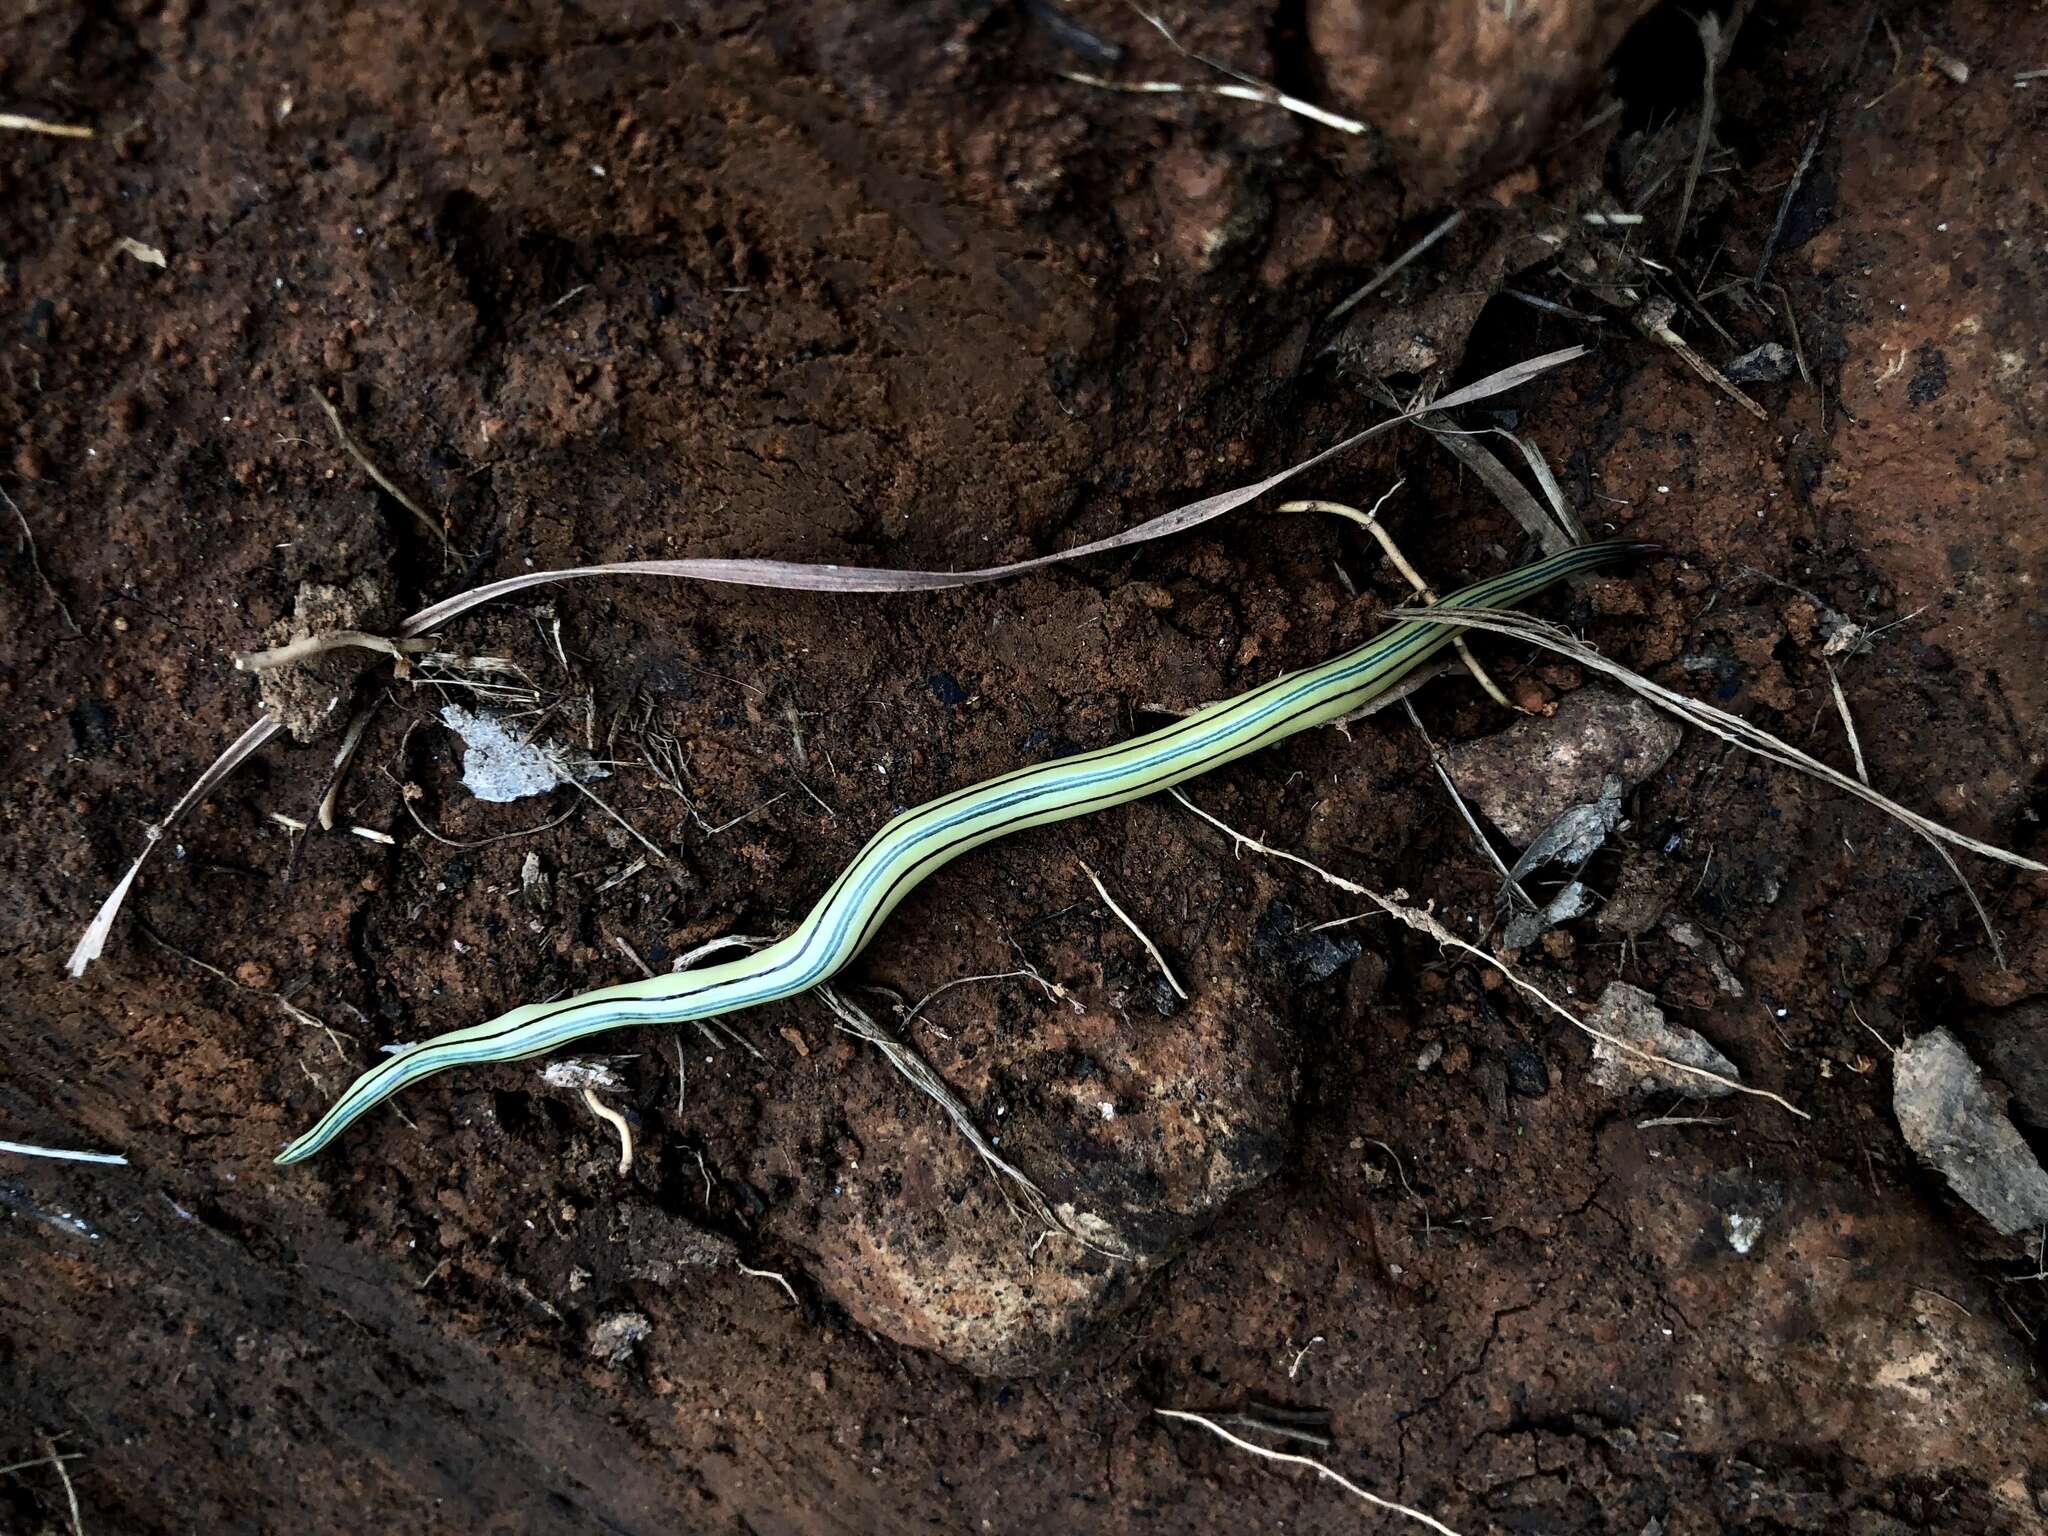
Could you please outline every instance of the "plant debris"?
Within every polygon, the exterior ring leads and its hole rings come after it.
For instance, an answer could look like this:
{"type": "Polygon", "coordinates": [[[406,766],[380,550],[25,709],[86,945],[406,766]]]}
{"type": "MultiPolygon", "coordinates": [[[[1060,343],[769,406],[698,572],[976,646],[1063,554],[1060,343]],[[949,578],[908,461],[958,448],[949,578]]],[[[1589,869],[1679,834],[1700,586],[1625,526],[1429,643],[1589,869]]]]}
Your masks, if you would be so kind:
{"type": "Polygon", "coordinates": [[[1510,870],[1499,897],[1502,907],[1510,906],[1527,881],[1550,867],[1566,869],[1571,878],[1540,910],[1516,910],[1503,932],[1502,943],[1508,949],[1523,949],[1543,934],[1591,910],[1597,898],[1577,876],[1615,831],[1628,825],[1622,816],[1622,785],[1612,774],[1604,780],[1598,800],[1566,809],[1533,841],[1510,870]]]}

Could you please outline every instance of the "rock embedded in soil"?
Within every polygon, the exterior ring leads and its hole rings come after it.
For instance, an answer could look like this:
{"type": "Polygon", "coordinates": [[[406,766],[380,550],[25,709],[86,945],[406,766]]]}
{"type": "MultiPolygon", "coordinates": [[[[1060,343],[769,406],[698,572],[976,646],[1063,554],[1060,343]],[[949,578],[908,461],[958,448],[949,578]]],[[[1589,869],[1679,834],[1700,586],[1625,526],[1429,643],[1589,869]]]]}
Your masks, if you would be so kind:
{"type": "Polygon", "coordinates": [[[634,1311],[623,1311],[606,1316],[592,1328],[589,1338],[589,1352],[595,1358],[615,1368],[629,1363],[638,1347],[653,1333],[652,1323],[644,1314],[634,1311]]]}
{"type": "MultiPolygon", "coordinates": [[[[1562,0],[1538,7],[1444,6],[1433,0],[1307,0],[1307,35],[1332,91],[1330,106],[1361,115],[1382,133],[1411,199],[1424,204],[1480,176],[1503,171],[1538,147],[1595,78],[1629,28],[1652,8],[1649,0],[1562,0]]],[[[1697,57],[1686,66],[1696,78],[1697,57]]]]}
{"type": "Polygon", "coordinates": [[[1979,1069],[1960,1042],[1947,1029],[1937,1028],[1907,1042],[1894,1057],[1894,1111],[1908,1146],[1946,1178],[1955,1193],[2005,1237],[2048,1227],[2048,1174],[1984,1084],[1979,1069]]]}
{"type": "MultiPolygon", "coordinates": [[[[1137,1295],[1147,1275],[1176,1254],[1235,1198],[1275,1173],[1290,1143],[1298,1044],[1292,1029],[1243,978],[1226,973],[1203,980],[1182,1012],[1166,1020],[1145,1009],[1092,1008],[1081,1014],[1043,998],[1029,1027],[1005,1026],[1001,1072],[990,1069],[974,1112],[984,1132],[1043,1189],[1070,1233],[1041,1238],[1036,1225],[1007,1206],[995,1179],[933,1105],[869,1057],[833,1079],[851,1150],[830,1175],[806,1172],[804,1187],[821,1186],[808,1214],[778,1216],[778,1234],[815,1256],[812,1275],[859,1323],[904,1344],[931,1351],[981,1374],[1023,1376],[1058,1365],[1104,1320],[1137,1295]]],[[[933,1055],[933,1061],[968,1097],[964,1063],[933,1055]]]]}
{"type": "Polygon", "coordinates": [[[1517,845],[1526,846],[1569,808],[1599,801],[1603,781],[1611,775],[1629,790],[1660,769],[1678,745],[1681,729],[1647,702],[1624,690],[1589,684],[1565,697],[1551,716],[1526,719],[1490,737],[1451,746],[1446,753],[1458,790],[1517,845]]]}
{"type": "Polygon", "coordinates": [[[1669,1022],[1651,993],[1619,980],[1608,985],[1589,1016],[1588,1024],[1645,1052],[1731,1080],[1719,1082],[1649,1060],[1600,1039],[1593,1043],[1594,1064],[1588,1076],[1595,1086],[1613,1094],[1679,1092],[1698,1097],[1722,1097],[1735,1091],[1732,1083],[1741,1077],[1735,1066],[1698,1032],[1669,1022]]]}

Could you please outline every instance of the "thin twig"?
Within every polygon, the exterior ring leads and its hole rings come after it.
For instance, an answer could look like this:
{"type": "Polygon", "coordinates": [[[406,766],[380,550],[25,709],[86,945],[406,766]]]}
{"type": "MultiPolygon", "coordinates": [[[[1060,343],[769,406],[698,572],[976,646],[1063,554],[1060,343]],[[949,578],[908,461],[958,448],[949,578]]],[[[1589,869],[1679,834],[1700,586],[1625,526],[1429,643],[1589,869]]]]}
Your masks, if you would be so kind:
{"type": "Polygon", "coordinates": [[[1442,753],[1430,736],[1410,702],[1404,698],[1403,704],[1413,727],[1421,738],[1430,757],[1432,765],[1454,807],[1467,826],[1473,840],[1496,869],[1506,888],[1525,911],[1536,912],[1539,906],[1527,893],[1480,828],[1457,787],[1442,753]]]}
{"type": "Polygon", "coordinates": [[[1632,317],[1637,327],[1644,335],[1669,347],[1699,376],[1716,387],[1757,419],[1767,423],[1770,419],[1768,412],[1671,328],[1670,322],[1677,312],[1675,302],[1660,296],[1647,301],[1637,309],[1632,317]]]}
{"type": "Polygon", "coordinates": [[[556,818],[530,828],[517,829],[472,840],[453,839],[438,831],[426,822],[413,803],[413,796],[405,793],[406,789],[418,786],[401,786],[400,798],[408,813],[422,832],[438,843],[459,850],[473,850],[501,841],[531,836],[544,832],[562,824],[575,814],[576,806],[572,803],[569,809],[556,818]]]}
{"type": "Polygon", "coordinates": [[[1180,982],[1154,942],[1125,910],[1119,905],[1101,880],[1086,862],[1077,858],[1076,862],[1092,883],[1098,894],[1114,915],[1140,942],[1151,957],[1174,992],[1184,1001],[1191,996],[1180,982]]]}
{"type": "Polygon", "coordinates": [[[351,717],[331,765],[329,783],[317,808],[316,819],[323,832],[332,830],[337,802],[349,766],[374,715],[376,705],[372,702],[362,706],[351,717]]]}
{"type": "MultiPolygon", "coordinates": [[[[1212,86],[1176,87],[1162,82],[1168,91],[1179,89],[1275,105],[1332,129],[1359,136],[1369,131],[1366,124],[1330,112],[1281,92],[1276,88],[1245,73],[1187,48],[1161,18],[1134,4],[1133,9],[1160,34],[1182,56],[1232,78],[1237,84],[1233,86],[1212,86]]],[[[1091,77],[1083,83],[1102,84],[1112,89],[1126,89],[1112,82],[1098,81],[1091,77]]],[[[1143,92],[1153,88],[1142,84],[1137,88],[1143,92]]]]}
{"type": "Polygon", "coordinates": [[[445,529],[381,470],[356,441],[344,425],[336,407],[316,391],[313,397],[327,415],[342,447],[360,465],[376,484],[401,504],[443,547],[445,558],[452,562],[454,557],[453,545],[445,529]]]}
{"type": "Polygon", "coordinates": [[[62,1485],[66,1497],[73,1536],[84,1536],[80,1506],[76,1490],[65,1463],[67,1458],[60,1455],[54,1440],[46,1436],[42,1441],[46,1454],[47,1462],[55,1471],[62,1485]]]}
{"type": "Polygon", "coordinates": [[[1117,93],[1147,95],[1203,95],[1254,102],[1278,107],[1310,119],[1324,126],[1355,135],[1367,132],[1367,125],[1338,115],[1265,85],[1188,83],[1165,81],[1121,82],[1078,71],[1059,71],[1060,76],[1070,82],[1117,93]]]}
{"type": "Polygon", "coordinates": [[[4,490],[0,490],[0,501],[5,501],[19,523],[31,570],[46,594],[55,605],[71,633],[77,635],[80,631],[69,609],[40,565],[38,550],[33,532],[23,511],[4,490]]]}
{"type": "Polygon", "coordinates": [[[705,834],[707,838],[716,836],[772,807],[788,794],[784,791],[744,811],[715,827],[708,829],[705,834]]]}
{"type": "Polygon", "coordinates": [[[1824,111],[1816,123],[1781,197],[1772,229],[1764,245],[1755,276],[1758,285],[1763,283],[1788,221],[1794,200],[1810,168],[1828,123],[1828,114],[1824,111]]]}
{"type": "Polygon", "coordinates": [[[958,987],[979,982],[1019,978],[1038,980],[1043,985],[1043,980],[1035,971],[1019,970],[958,977],[942,984],[928,993],[914,1005],[899,1015],[899,1027],[907,1033],[911,1024],[915,1021],[929,1004],[945,993],[958,987]]]}
{"type": "Polygon", "coordinates": [[[338,649],[361,648],[397,657],[427,652],[433,649],[433,642],[424,638],[390,638],[353,630],[333,630],[306,636],[276,647],[235,654],[234,663],[237,670],[259,672],[302,661],[338,649]]]}
{"type": "Polygon", "coordinates": [[[619,813],[611,807],[578,779],[572,777],[565,781],[595,804],[608,816],[622,827],[656,859],[663,864],[671,862],[669,855],[643,835],[619,813]]]}
{"type": "Polygon", "coordinates": [[[1870,780],[1859,737],[1837,673],[1831,664],[1824,660],[1823,664],[1827,673],[1834,701],[1844,725],[1858,780],[1867,786],[1870,780]]]}
{"type": "Polygon", "coordinates": [[[622,1178],[629,1174],[634,1158],[634,1144],[630,1125],[624,1116],[603,1103],[589,1086],[582,1089],[582,1097],[592,1113],[612,1127],[619,1137],[621,1149],[618,1173],[622,1178]]]}
{"type": "MultiPolygon", "coordinates": [[[[338,1058],[347,1059],[335,1029],[317,1017],[300,1008],[280,992],[247,984],[218,967],[171,945],[146,924],[138,924],[143,934],[164,951],[205,972],[234,989],[269,999],[278,1005],[295,1023],[320,1029],[326,1034],[338,1058]]],[[[353,1043],[354,1036],[339,1032],[353,1043]]]]}
{"type": "Polygon", "coordinates": [[[1321,1477],[1334,1483],[1355,1497],[1377,1508],[1409,1518],[1444,1536],[1459,1536],[1456,1531],[1426,1513],[1405,1504],[1385,1499],[1361,1487],[1319,1460],[1295,1453],[1276,1451],[1240,1437],[1221,1425],[1213,1416],[1185,1410],[1154,1408],[1155,1415],[1196,1423],[1240,1449],[1260,1458],[1278,1463],[1307,1467],[1321,1477]]]}
{"type": "Polygon", "coordinates": [[[771,1279],[780,1285],[788,1295],[793,1305],[801,1311],[801,1303],[795,1291],[785,1275],[779,1272],[751,1268],[741,1261],[735,1259],[736,1266],[740,1272],[751,1277],[771,1279]]]}
{"type": "MultiPolygon", "coordinates": [[[[1404,477],[1386,491],[1368,512],[1362,513],[1346,504],[1316,499],[1291,501],[1280,505],[1276,510],[1285,513],[1311,511],[1333,514],[1351,521],[1372,535],[1392,564],[1423,600],[1432,605],[1438,601],[1436,594],[1378,519],[1380,509],[1405,483],[1404,477]]],[[[1453,637],[1453,647],[1468,672],[1490,698],[1511,712],[1520,713],[1477,660],[1461,637],[1453,637]]]]}
{"type": "MultiPolygon", "coordinates": [[[[51,1464],[53,1457],[44,1456],[0,1466],[0,1475],[7,1475],[51,1464]]],[[[54,1459],[58,1461],[69,1461],[85,1459],[85,1452],[68,1452],[57,1455],[54,1459]]]]}
{"type": "Polygon", "coordinates": [[[1451,212],[1418,241],[1384,267],[1363,285],[1336,305],[1325,317],[1325,324],[1334,323],[1375,292],[1459,226],[1465,217],[1463,209],[1451,212]]]}

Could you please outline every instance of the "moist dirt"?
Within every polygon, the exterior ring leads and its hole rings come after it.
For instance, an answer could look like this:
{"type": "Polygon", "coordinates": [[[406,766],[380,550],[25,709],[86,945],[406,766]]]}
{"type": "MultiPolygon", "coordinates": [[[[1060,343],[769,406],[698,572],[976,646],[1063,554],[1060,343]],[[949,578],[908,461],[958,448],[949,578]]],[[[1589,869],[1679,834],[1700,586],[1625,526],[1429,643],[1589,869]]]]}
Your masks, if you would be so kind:
{"type": "MultiPolygon", "coordinates": [[[[126,1153],[126,1168],[0,1159],[0,1465],[64,1454],[80,1531],[1351,1531],[1376,1515],[1152,1409],[1319,1415],[1333,1467],[1464,1532],[2005,1532],[2048,1528],[2041,1261],[1963,1207],[1903,1144],[1891,1112],[1891,1046],[1945,1024],[2042,1131],[2048,884],[1966,858],[2006,960],[1933,850],[1870,809],[1693,734],[1627,798],[1627,827],[1584,873],[1605,904],[1519,955],[1529,977],[1582,1008],[1622,980],[1811,1119],[1754,1098],[1621,1097],[1592,1083],[1590,1043],[1479,967],[1377,917],[1306,937],[1358,903],[1158,799],[1001,842],[955,863],[905,903],[849,980],[911,1002],[944,985],[907,1037],[1019,1165],[1064,1168],[1146,1263],[1040,1254],[946,1120],[809,998],[733,1020],[745,1043],[664,1028],[602,1038],[636,1151],[530,1062],[446,1075],[403,1096],[303,1168],[270,1161],[385,1045],[657,967],[716,937],[780,932],[894,811],[1025,762],[1102,743],[1357,643],[1408,590],[1355,528],[1253,509],[1144,549],[966,591],[860,599],[628,580],[536,591],[457,621],[447,645],[515,671],[330,661],[281,739],[174,827],[82,981],[62,961],[155,818],[261,707],[234,655],[275,642],[309,593],[371,627],[481,579],[585,562],[711,554],[922,567],[987,565],[1074,544],[1279,467],[1386,413],[1359,360],[1401,354],[1471,375],[1578,342],[1588,355],[1467,417],[1539,444],[1589,529],[1661,541],[1669,554],[1543,604],[1611,655],[1851,768],[1831,664],[1877,787],[1965,831],[2041,859],[2048,680],[2044,123],[2048,18],[2018,7],[1802,5],[1748,17],[1717,80],[1718,133],[1682,244],[1699,301],[1679,323],[1712,356],[1796,344],[1801,371],[1751,385],[1761,422],[1554,272],[1493,269],[1458,243],[1566,201],[1563,160],[1603,61],[1629,133],[1697,124],[1700,50],[1685,16],[1586,27],[1553,123],[1484,94],[1404,98],[1400,123],[1358,138],[1240,100],[1118,95],[1061,80],[1119,44],[1123,78],[1200,78],[1144,21],[1113,5],[757,6],[31,4],[0,20],[0,109],[95,126],[92,141],[0,130],[0,486],[12,501],[0,598],[0,1137],[126,1153]],[[443,705],[504,708],[605,776],[508,805],[470,796],[443,705]],[[1381,332],[1348,348],[1321,317],[1454,206],[1466,225],[1361,306],[1381,332]],[[1197,993],[1183,1009],[1081,872],[1085,859],[1197,993]],[[345,724],[368,717],[328,835],[306,834],[345,724]],[[428,521],[380,490],[338,444],[321,399],[428,521]],[[1059,1316],[1007,1353],[989,1318],[1059,1316]],[[1825,649],[1843,618],[1872,632],[1853,654],[1825,649]]],[[[1189,790],[1229,824],[1481,934],[1498,886],[1400,709],[1253,756],[1189,790]]],[[[1527,558],[1529,542],[1481,483],[1412,431],[1314,471],[1299,494],[1372,505],[1440,590],[1527,558]]],[[[1341,5],[1182,21],[1185,42],[1314,100],[1387,73],[1342,57],[1341,5]]],[[[0,1529],[73,1530],[66,1488],[49,1460],[0,1474],[0,1529]]],[[[1542,715],[1584,683],[1574,667],[1488,639],[1476,647],[1519,705],[1542,715]]],[[[1485,738],[1515,718],[1451,675],[1415,701],[1436,743],[1485,738]]]]}

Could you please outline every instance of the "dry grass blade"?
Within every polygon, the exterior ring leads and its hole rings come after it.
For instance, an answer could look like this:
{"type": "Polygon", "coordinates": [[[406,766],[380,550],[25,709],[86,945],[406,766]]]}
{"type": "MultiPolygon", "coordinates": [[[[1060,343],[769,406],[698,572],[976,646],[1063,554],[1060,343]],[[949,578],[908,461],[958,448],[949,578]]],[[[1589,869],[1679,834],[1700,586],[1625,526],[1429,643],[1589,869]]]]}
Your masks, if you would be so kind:
{"type": "Polygon", "coordinates": [[[837,593],[883,593],[937,590],[996,581],[1072,560],[1105,553],[1182,533],[1243,506],[1314,467],[1394,427],[1430,412],[1450,409],[1503,393],[1584,354],[1582,345],[1538,356],[1483,378],[1426,405],[1401,412],[1264,479],[1198,499],[1117,534],[1056,553],[990,567],[960,571],[898,570],[765,560],[722,558],[632,561],[526,573],[461,593],[414,614],[403,627],[407,635],[421,634],[474,607],[530,588],[565,581],[629,574],[687,578],[734,584],[837,593]]]}
{"type": "MultiPolygon", "coordinates": [[[[646,575],[802,590],[877,593],[942,589],[994,581],[1060,563],[1175,535],[1241,507],[1289,480],[1367,440],[1431,410],[1443,410],[1501,394],[1584,354],[1586,347],[1574,346],[1531,358],[1487,376],[1436,401],[1375,424],[1263,480],[1198,499],[1123,532],[1064,551],[1019,562],[962,572],[906,571],[765,560],[713,558],[622,562],[526,573],[454,595],[411,615],[403,627],[405,638],[417,637],[480,605],[535,587],[566,581],[625,575],[646,575]]],[[[264,715],[231,745],[162,820],[148,830],[149,844],[110,893],[68,958],[67,969],[76,978],[102,953],[108,933],[155,841],[180,815],[280,730],[277,722],[264,715]]],[[[322,400],[343,442],[383,486],[386,482],[353,445],[332,407],[322,400]]]]}
{"type": "Polygon", "coordinates": [[[1716,110],[1715,83],[1720,51],[1720,23],[1718,17],[1710,13],[1694,18],[1705,59],[1700,118],[1692,156],[1688,166],[1673,234],[1672,247],[1674,252],[1683,241],[1699,176],[1712,140],[1716,110]]]}
{"type": "Polygon", "coordinates": [[[1536,540],[1546,555],[1560,553],[1574,545],[1571,533],[1554,519],[1499,458],[1472,436],[1425,420],[1422,424],[1445,450],[1474,472],[1526,532],[1536,540]]]}
{"type": "Polygon", "coordinates": [[[830,985],[820,985],[813,990],[848,1033],[875,1046],[893,1068],[916,1089],[935,1102],[993,1173],[999,1175],[998,1186],[1013,1211],[1021,1205],[1045,1232],[1068,1232],[1037,1183],[1001,1156],[976,1125],[963,1102],[920,1054],[885,1030],[873,1018],[830,985]]]}
{"type": "Polygon", "coordinates": [[[1136,937],[1152,959],[1175,994],[1183,1000],[1188,1000],[1190,995],[1175,974],[1155,943],[1114,898],[1096,872],[1084,861],[1077,859],[1079,865],[1113,915],[1136,937]]]}
{"type": "Polygon", "coordinates": [[[2048,873],[2047,865],[1938,824],[1740,717],[1664,687],[1606,657],[1557,626],[1531,616],[1504,612],[1443,614],[1435,611],[1405,609],[1392,612],[1391,618],[1458,625],[1508,636],[1548,649],[1610,677],[1689,724],[1762,757],[1829,784],[1871,804],[1926,837],[2034,873],[2048,873]]]}
{"type": "Polygon", "coordinates": [[[71,125],[14,113],[0,113],[0,130],[30,132],[49,136],[82,139],[93,139],[97,132],[89,126],[71,125]]]}
{"type": "Polygon", "coordinates": [[[1333,307],[1325,317],[1325,324],[1335,322],[1375,292],[1459,226],[1465,217],[1464,210],[1456,210],[1441,221],[1413,245],[1385,266],[1363,285],[1333,307]]]}
{"type": "Polygon", "coordinates": [[[244,761],[277,734],[281,727],[273,717],[262,715],[199,776],[170,811],[158,822],[145,829],[145,846],[102,904],[66,961],[66,969],[73,978],[80,977],[102,952],[109,932],[133,883],[167,829],[244,761]]]}
{"type": "Polygon", "coordinates": [[[1504,429],[1496,429],[1497,435],[1504,437],[1518,449],[1544,493],[1556,523],[1568,545],[1575,546],[1590,542],[1590,536],[1583,523],[1569,503],[1546,458],[1534,443],[1504,429]]]}
{"type": "Polygon", "coordinates": [[[313,396],[327,416],[342,447],[358,463],[377,485],[399,502],[442,547],[447,558],[453,559],[453,546],[444,528],[380,469],[346,429],[335,406],[317,393],[313,396]]]}
{"type": "Polygon", "coordinates": [[[1369,1505],[1408,1518],[1443,1536],[1460,1536],[1455,1530],[1412,1506],[1385,1499],[1364,1489],[1321,1461],[1304,1455],[1270,1449],[1236,1435],[1211,1416],[1186,1410],[1155,1408],[1157,1416],[1198,1424],[1236,1447],[1264,1460],[1307,1468],[1369,1505]]]}

